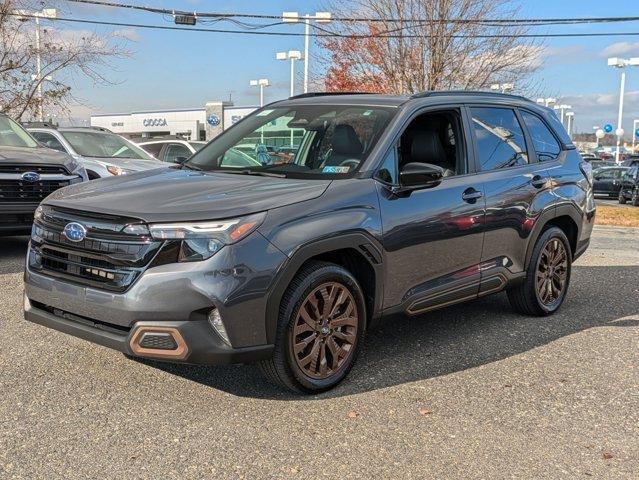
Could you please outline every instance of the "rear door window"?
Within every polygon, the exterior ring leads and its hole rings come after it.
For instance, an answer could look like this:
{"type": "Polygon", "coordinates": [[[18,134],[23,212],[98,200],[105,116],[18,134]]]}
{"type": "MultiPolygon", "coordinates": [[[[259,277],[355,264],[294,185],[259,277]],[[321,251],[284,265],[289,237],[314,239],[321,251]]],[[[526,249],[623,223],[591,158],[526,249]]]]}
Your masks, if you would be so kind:
{"type": "Polygon", "coordinates": [[[508,108],[472,107],[471,110],[472,125],[478,158],[480,171],[487,171],[524,165],[529,163],[524,134],[514,110],[508,108]]]}

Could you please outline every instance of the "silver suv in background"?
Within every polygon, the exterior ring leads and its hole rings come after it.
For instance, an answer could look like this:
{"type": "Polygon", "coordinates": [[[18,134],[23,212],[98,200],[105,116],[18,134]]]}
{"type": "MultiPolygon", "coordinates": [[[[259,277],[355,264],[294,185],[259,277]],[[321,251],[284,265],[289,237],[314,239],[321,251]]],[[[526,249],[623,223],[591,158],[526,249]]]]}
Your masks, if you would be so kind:
{"type": "Polygon", "coordinates": [[[51,126],[27,126],[27,130],[44,146],[69,154],[84,166],[90,179],[94,179],[158,168],[162,168],[164,165],[132,142],[121,136],[108,131],[89,127],[72,127],[58,128],[51,126]]]}
{"type": "Polygon", "coordinates": [[[190,157],[205,146],[207,142],[201,141],[190,141],[178,138],[172,138],[162,137],[164,138],[142,139],[136,141],[137,145],[156,158],[161,161],[169,163],[180,163],[190,157]]]}

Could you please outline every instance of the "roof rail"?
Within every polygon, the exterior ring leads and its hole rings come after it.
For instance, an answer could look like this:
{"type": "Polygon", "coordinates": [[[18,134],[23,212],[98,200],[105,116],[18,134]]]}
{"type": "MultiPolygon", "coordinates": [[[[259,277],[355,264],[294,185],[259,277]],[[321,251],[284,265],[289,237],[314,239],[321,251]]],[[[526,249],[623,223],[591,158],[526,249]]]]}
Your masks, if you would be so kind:
{"type": "Polygon", "coordinates": [[[325,96],[340,95],[360,95],[369,93],[371,92],[360,92],[353,91],[349,92],[310,92],[289,97],[289,99],[297,99],[317,97],[325,96]]]}
{"type": "Polygon", "coordinates": [[[49,122],[31,121],[24,121],[26,122],[21,122],[21,125],[25,128],[44,128],[57,129],[57,125],[54,124],[49,122]]]}
{"type": "Polygon", "coordinates": [[[97,126],[74,126],[72,127],[67,127],[69,128],[78,129],[93,130],[108,133],[114,133],[109,129],[105,127],[97,126]]]}
{"type": "Polygon", "coordinates": [[[427,91],[421,92],[411,95],[411,98],[423,98],[441,96],[477,96],[498,97],[516,99],[534,103],[531,99],[518,95],[514,95],[497,92],[483,91],[455,90],[442,90],[440,91],[427,91]]]}

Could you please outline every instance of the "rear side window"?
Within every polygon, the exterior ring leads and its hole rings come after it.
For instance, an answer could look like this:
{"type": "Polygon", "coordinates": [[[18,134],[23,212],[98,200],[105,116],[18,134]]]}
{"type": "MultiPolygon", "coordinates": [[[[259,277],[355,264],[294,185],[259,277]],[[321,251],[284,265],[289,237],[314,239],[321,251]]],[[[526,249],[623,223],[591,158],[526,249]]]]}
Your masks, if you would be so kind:
{"type": "Polygon", "coordinates": [[[539,162],[555,160],[561,152],[561,148],[555,137],[541,119],[535,115],[525,111],[521,111],[522,117],[525,124],[532,139],[533,146],[537,156],[539,162]]]}
{"type": "Polygon", "coordinates": [[[479,161],[480,171],[486,171],[523,165],[528,164],[528,156],[523,131],[514,110],[506,108],[495,108],[473,107],[471,112],[474,134],[479,161]]]}

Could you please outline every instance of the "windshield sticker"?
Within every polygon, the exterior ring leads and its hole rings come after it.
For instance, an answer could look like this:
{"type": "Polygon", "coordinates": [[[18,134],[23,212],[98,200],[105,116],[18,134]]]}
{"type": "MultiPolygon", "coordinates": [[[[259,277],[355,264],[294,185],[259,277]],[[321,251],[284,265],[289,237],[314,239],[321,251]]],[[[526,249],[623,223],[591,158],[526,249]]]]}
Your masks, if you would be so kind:
{"type": "Polygon", "coordinates": [[[266,116],[270,114],[275,110],[271,109],[269,110],[264,110],[258,113],[256,116],[266,116]]]}
{"type": "Polygon", "coordinates": [[[374,112],[371,110],[366,110],[363,114],[363,116],[368,116],[372,114],[374,112]]]}
{"type": "Polygon", "coordinates": [[[347,173],[350,171],[350,167],[346,166],[326,166],[322,168],[322,173],[332,173],[336,174],[347,173]]]}

